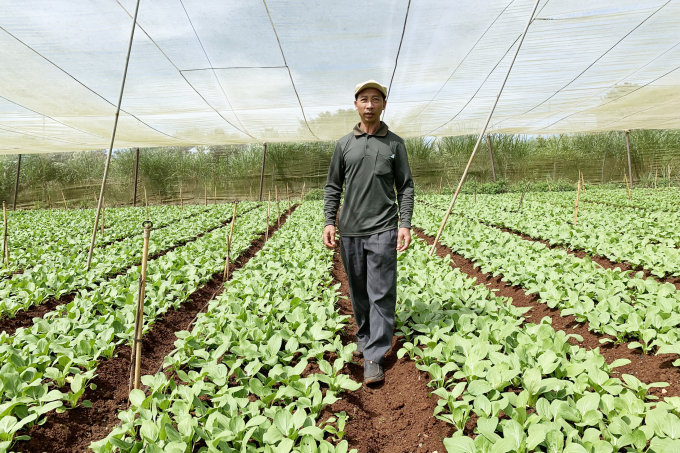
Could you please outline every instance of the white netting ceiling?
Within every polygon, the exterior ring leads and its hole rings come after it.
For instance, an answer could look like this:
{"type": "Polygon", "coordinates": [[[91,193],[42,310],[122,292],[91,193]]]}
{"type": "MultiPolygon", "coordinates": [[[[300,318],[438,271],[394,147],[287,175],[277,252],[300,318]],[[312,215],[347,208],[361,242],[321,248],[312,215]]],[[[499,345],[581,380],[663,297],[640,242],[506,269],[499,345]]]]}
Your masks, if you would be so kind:
{"type": "MultiPolygon", "coordinates": [[[[391,87],[385,121],[402,136],[466,134],[478,132],[488,112],[535,0],[502,0],[376,1],[309,1],[141,0],[115,147],[240,143],[256,141],[298,141],[338,139],[359,119],[353,111],[353,87],[360,81],[373,78],[391,87]]],[[[491,122],[491,132],[542,134],[634,128],[680,128],[680,1],[580,0],[542,0],[491,122]]],[[[108,147],[135,4],[134,0],[4,0],[0,9],[0,153],[48,152],[99,149],[108,147]]]]}

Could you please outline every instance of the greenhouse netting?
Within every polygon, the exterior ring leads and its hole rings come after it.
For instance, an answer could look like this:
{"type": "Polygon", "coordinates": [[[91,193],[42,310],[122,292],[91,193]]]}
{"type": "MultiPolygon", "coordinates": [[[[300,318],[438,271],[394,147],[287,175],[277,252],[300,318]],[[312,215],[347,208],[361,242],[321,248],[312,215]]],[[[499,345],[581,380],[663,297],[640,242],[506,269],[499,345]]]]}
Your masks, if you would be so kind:
{"type": "MultiPolygon", "coordinates": [[[[347,133],[357,118],[352,106],[354,84],[372,77],[390,86],[385,122],[405,137],[462,135],[479,132],[535,2],[528,0],[389,1],[295,2],[277,0],[234,2],[199,0],[141,0],[115,147],[183,146],[257,142],[334,140],[347,133]]],[[[672,129],[680,127],[677,106],[680,102],[680,1],[617,1],[541,0],[488,131],[509,134],[543,134],[630,129],[672,129]]],[[[135,4],[134,0],[79,0],[68,2],[41,0],[6,0],[0,12],[0,153],[9,154],[101,149],[108,147],[135,4]]]]}

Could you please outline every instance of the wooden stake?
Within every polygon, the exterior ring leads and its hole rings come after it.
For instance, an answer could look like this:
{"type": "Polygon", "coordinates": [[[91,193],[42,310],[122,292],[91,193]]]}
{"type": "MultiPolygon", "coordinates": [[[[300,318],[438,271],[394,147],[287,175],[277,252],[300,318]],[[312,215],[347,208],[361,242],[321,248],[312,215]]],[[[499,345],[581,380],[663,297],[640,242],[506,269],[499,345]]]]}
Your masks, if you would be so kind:
{"type": "Polygon", "coordinates": [[[580,187],[580,180],[577,185],[577,194],[575,206],[574,215],[574,226],[578,225],[577,224],[578,207],[579,203],[580,187]]]}
{"type": "Polygon", "coordinates": [[[227,254],[225,262],[225,267],[223,277],[223,285],[229,278],[229,270],[230,254],[230,250],[234,229],[235,220],[237,209],[237,202],[234,202],[233,212],[231,221],[230,232],[228,239],[227,248],[227,254]]]}
{"type": "Polygon", "coordinates": [[[549,192],[551,192],[551,185],[548,179],[546,177],[546,181],[547,183],[549,188],[549,192]]]}
{"type": "Polygon", "coordinates": [[[271,196],[271,191],[269,191],[268,194],[268,201],[267,210],[266,223],[265,242],[268,240],[269,220],[270,218],[271,196]]]}
{"type": "Polygon", "coordinates": [[[63,190],[61,190],[62,197],[65,210],[68,211],[68,207],[66,202],[65,197],[63,190]]]}
{"type": "Polygon", "coordinates": [[[658,171],[658,167],[655,172],[655,176],[654,185],[655,191],[657,188],[658,171]]]}
{"type": "Polygon", "coordinates": [[[183,202],[182,187],[180,187],[180,200],[181,210],[183,213],[183,202]]]}
{"type": "Polygon", "coordinates": [[[214,193],[214,205],[218,204],[217,203],[217,189],[215,184],[214,193]]]}
{"type": "Polygon", "coordinates": [[[3,199],[3,216],[4,228],[3,245],[5,261],[6,266],[9,267],[9,260],[8,237],[8,225],[6,209],[6,204],[3,199]]]}
{"type": "Polygon", "coordinates": [[[278,186],[275,186],[275,193],[276,209],[277,223],[277,227],[281,226],[280,225],[280,211],[278,195],[278,186]]]}
{"type": "Polygon", "coordinates": [[[131,365],[132,363],[129,390],[141,388],[141,354],[142,346],[143,324],[144,310],[145,288],[148,259],[148,255],[150,232],[153,225],[149,220],[143,222],[143,243],[141,271],[138,293],[138,299],[136,308],[135,325],[133,335],[133,339],[131,365]]]}
{"type": "Polygon", "coordinates": [[[529,184],[528,182],[522,194],[519,202],[518,209],[517,211],[519,212],[521,208],[523,201],[523,199],[529,186],[529,184]]]}
{"type": "Polygon", "coordinates": [[[301,196],[301,202],[303,202],[304,201],[305,189],[306,182],[303,182],[303,186],[301,196]]]}
{"type": "Polygon", "coordinates": [[[626,174],[624,172],[624,177],[628,193],[628,197],[630,201],[632,199],[631,194],[630,188],[629,181],[626,174]]]}
{"type": "Polygon", "coordinates": [[[145,186],[144,188],[144,197],[146,213],[146,220],[149,220],[149,212],[147,194],[145,186]]]}
{"type": "Polygon", "coordinates": [[[443,178],[444,177],[440,177],[439,196],[440,195],[442,194],[443,178]]]}

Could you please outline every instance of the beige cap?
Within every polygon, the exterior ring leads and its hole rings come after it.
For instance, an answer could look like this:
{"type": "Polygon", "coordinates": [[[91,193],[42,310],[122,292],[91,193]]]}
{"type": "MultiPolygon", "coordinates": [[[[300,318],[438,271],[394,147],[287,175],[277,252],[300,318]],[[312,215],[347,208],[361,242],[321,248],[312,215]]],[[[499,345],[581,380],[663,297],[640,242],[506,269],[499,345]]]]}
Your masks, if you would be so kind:
{"type": "Polygon", "coordinates": [[[374,88],[378,90],[387,98],[387,87],[374,80],[368,80],[368,81],[360,83],[356,86],[355,91],[355,98],[358,94],[358,93],[367,88],[374,88]]]}

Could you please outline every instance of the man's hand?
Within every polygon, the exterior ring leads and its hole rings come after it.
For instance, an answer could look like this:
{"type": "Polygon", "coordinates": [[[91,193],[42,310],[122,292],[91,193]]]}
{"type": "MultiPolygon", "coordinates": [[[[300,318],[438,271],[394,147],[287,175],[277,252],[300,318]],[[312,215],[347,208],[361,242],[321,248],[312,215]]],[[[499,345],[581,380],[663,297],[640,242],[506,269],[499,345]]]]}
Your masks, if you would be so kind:
{"type": "MultiPolygon", "coordinates": [[[[324,244],[327,248],[332,249],[336,246],[335,237],[336,230],[334,225],[326,225],[323,234],[323,238],[324,244]]],[[[410,237],[409,240],[410,242],[410,237]]]]}
{"type": "Polygon", "coordinates": [[[399,228],[398,233],[397,247],[396,250],[400,252],[407,250],[411,242],[411,234],[409,228],[399,228]]]}

